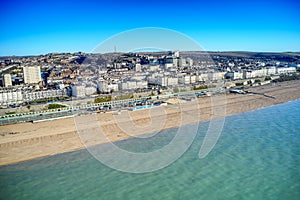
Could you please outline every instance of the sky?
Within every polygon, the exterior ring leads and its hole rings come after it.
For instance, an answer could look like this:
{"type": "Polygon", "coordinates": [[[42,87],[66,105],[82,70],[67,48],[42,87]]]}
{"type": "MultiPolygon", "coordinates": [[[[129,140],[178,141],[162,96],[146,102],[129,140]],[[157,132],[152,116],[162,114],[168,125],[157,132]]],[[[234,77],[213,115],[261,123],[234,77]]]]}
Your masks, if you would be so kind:
{"type": "Polygon", "coordinates": [[[177,31],[193,39],[206,51],[268,51],[272,52],[291,51],[300,51],[300,3],[295,0],[269,1],[261,0],[243,1],[235,0],[229,1],[213,0],[201,1],[175,0],[133,1],[99,0],[101,1],[77,0],[61,1],[57,0],[33,1],[17,1],[13,0],[7,1],[1,0],[0,5],[0,56],[25,55],[37,55],[55,52],[92,52],[97,45],[117,34],[133,29],[147,27],[158,27],[177,31]]]}

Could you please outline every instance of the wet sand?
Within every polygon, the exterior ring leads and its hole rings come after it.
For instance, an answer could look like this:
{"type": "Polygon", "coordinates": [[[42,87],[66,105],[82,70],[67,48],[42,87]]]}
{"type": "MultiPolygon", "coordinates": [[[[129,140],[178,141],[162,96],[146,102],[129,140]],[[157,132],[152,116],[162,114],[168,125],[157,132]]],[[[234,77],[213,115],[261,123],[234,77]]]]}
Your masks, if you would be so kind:
{"type": "Polygon", "coordinates": [[[171,105],[137,111],[122,111],[121,113],[113,112],[90,115],[81,117],[71,118],[35,123],[23,123],[11,125],[0,126],[0,166],[36,158],[84,148],[86,146],[104,143],[110,141],[116,141],[136,136],[143,137],[144,134],[192,123],[210,120],[216,118],[253,110],[290,101],[296,99],[300,99],[300,81],[292,81],[290,82],[285,82],[274,85],[268,85],[250,88],[247,90],[258,94],[248,94],[244,95],[238,94],[223,94],[210,97],[202,97],[192,101],[179,101],[176,99],[170,100],[171,105]],[[101,129],[105,137],[98,137],[101,129]]]}

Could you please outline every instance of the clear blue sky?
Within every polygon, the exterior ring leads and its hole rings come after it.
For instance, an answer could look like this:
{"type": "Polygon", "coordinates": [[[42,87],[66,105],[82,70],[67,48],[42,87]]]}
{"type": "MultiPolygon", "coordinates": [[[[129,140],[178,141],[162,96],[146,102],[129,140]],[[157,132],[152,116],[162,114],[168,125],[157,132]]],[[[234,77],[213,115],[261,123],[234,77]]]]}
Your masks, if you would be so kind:
{"type": "Polygon", "coordinates": [[[108,0],[100,1],[77,0],[61,1],[50,0],[40,1],[0,1],[0,55],[36,55],[54,52],[75,52],[79,51],[90,52],[101,42],[115,34],[131,29],[145,27],[161,27],[175,30],[185,34],[197,41],[206,50],[228,51],[233,50],[256,51],[300,51],[300,3],[295,0],[272,1],[256,0],[246,1],[242,0],[230,1],[213,0],[201,1],[176,0],[144,1],[112,1],[108,0]]]}

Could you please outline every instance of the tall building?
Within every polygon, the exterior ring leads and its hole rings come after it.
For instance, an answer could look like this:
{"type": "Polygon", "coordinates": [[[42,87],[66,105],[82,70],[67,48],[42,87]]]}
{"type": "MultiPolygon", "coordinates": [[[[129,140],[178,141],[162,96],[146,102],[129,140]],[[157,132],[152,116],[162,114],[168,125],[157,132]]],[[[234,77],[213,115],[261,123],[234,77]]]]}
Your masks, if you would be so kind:
{"type": "Polygon", "coordinates": [[[3,79],[3,85],[4,87],[8,87],[12,86],[12,82],[11,75],[9,74],[4,74],[3,79]]]}
{"type": "Polygon", "coordinates": [[[136,63],[135,66],[135,70],[136,72],[140,72],[141,70],[141,64],[140,63],[136,63]]]}
{"type": "Polygon", "coordinates": [[[41,74],[40,67],[38,66],[25,66],[27,67],[23,67],[24,83],[27,84],[39,83],[41,80],[41,74]]]}

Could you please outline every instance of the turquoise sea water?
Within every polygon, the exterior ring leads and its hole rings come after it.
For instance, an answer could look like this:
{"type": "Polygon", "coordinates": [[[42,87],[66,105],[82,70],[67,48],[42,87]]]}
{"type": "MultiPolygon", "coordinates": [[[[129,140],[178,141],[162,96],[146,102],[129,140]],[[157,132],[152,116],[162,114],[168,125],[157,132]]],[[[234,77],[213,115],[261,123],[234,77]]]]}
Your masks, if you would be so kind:
{"type": "MultiPolygon", "coordinates": [[[[24,162],[0,168],[0,199],[143,199],[256,199],[282,199],[286,200],[293,199],[300,199],[300,100],[295,101],[250,112],[231,116],[226,118],[225,127],[217,144],[211,153],[203,159],[198,159],[198,153],[208,126],[208,122],[201,123],[197,137],[188,151],[178,160],[169,166],[158,171],[142,174],[132,174],[113,170],[97,161],[85,150],[76,151],[24,162]]],[[[152,149],[166,144],[173,136],[174,129],[169,129],[145,143],[135,140],[128,140],[117,143],[118,145],[134,151],[152,149]]]]}

